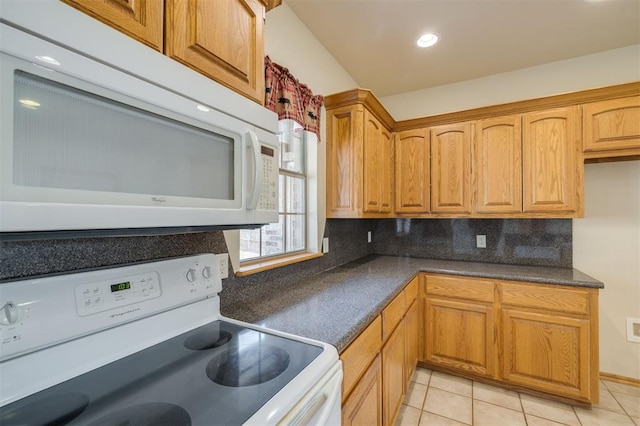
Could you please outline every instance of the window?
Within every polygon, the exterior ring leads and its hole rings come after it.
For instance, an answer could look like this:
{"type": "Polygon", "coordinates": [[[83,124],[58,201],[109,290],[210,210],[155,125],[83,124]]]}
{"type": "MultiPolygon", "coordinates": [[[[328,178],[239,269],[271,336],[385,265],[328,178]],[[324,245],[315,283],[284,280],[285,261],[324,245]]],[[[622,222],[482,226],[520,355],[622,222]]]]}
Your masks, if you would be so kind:
{"type": "Polygon", "coordinates": [[[295,120],[279,120],[280,153],[279,164],[279,186],[280,190],[279,209],[279,222],[266,225],[259,229],[240,231],[240,261],[242,262],[307,251],[307,184],[306,149],[308,133],[295,120]]]}

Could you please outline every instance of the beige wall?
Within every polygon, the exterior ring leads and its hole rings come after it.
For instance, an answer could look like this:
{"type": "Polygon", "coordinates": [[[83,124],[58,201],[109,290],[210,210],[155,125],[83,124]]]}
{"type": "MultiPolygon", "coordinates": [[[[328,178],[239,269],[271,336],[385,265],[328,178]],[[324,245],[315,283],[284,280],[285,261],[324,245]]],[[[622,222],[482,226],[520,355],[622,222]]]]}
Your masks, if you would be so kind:
{"type": "Polygon", "coordinates": [[[570,92],[640,80],[640,44],[575,58],[457,83],[381,98],[381,102],[396,120],[401,120],[456,111],[570,92]]]}
{"type": "Polygon", "coordinates": [[[573,220],[573,245],[574,267],[604,282],[606,288],[600,292],[600,371],[640,379],[640,343],[626,342],[626,317],[640,318],[640,161],[617,163],[591,164],[585,165],[585,218],[573,220]]]}

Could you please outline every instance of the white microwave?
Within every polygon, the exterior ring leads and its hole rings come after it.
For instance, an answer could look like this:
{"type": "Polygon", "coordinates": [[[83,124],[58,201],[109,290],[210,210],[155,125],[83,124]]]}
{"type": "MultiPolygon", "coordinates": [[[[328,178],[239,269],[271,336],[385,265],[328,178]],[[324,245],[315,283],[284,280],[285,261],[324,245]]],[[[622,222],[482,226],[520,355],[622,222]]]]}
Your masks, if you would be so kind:
{"type": "Polygon", "coordinates": [[[270,111],[59,2],[38,3],[46,10],[35,17],[30,2],[8,2],[0,9],[0,124],[0,233],[17,232],[132,228],[234,226],[261,224],[278,221],[278,159],[277,116],[270,111]],[[91,43],[81,39],[89,32],[91,43]]]}

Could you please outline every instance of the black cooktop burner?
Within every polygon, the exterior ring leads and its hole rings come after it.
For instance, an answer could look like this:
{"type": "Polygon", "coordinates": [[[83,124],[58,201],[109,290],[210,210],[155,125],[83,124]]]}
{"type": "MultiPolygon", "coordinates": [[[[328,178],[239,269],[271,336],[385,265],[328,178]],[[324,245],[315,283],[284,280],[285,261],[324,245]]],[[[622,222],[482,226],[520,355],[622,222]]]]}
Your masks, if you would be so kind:
{"type": "Polygon", "coordinates": [[[107,415],[89,424],[89,426],[191,426],[191,420],[189,414],[182,408],[176,405],[165,403],[147,403],[124,408],[107,415]]]}
{"type": "Polygon", "coordinates": [[[229,322],[217,320],[68,380],[0,408],[0,425],[66,425],[70,426],[105,425],[234,425],[244,423],[261,407],[292,380],[322,352],[323,348],[229,322]]]}
{"type": "Polygon", "coordinates": [[[289,364],[290,358],[287,352],[277,347],[264,345],[250,345],[223,352],[215,356],[208,364],[206,370],[207,376],[214,382],[225,386],[238,387],[257,385],[273,379],[285,371],[289,364]]]}
{"type": "Polygon", "coordinates": [[[88,396],[82,393],[73,392],[46,396],[42,398],[35,398],[31,402],[24,404],[19,404],[13,408],[0,414],[0,425],[53,425],[66,424],[78,416],[86,409],[89,404],[89,400],[88,396]]]}
{"type": "Polygon", "coordinates": [[[184,346],[189,349],[194,350],[207,350],[216,348],[228,343],[231,339],[231,334],[216,327],[216,328],[209,327],[202,330],[186,339],[184,346]]]}

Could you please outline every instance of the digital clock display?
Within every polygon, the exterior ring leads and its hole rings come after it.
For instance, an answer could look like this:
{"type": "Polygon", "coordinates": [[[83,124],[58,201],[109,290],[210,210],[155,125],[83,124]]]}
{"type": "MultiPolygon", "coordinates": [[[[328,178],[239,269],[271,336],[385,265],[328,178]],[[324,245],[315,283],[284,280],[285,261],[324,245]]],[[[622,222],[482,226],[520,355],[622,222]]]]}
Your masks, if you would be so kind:
{"type": "Polygon", "coordinates": [[[114,292],[120,291],[127,290],[131,288],[131,283],[129,282],[124,282],[122,283],[114,284],[110,286],[112,294],[114,292]]]}

